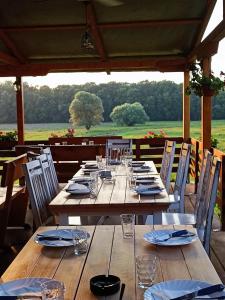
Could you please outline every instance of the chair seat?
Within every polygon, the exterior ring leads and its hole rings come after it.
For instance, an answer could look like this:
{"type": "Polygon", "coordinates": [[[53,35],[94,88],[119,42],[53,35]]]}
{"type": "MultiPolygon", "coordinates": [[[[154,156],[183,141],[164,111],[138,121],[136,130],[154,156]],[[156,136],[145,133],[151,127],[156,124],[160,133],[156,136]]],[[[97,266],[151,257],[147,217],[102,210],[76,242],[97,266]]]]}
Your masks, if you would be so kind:
{"type": "Polygon", "coordinates": [[[154,216],[154,224],[167,225],[195,225],[196,223],[196,219],[194,214],[173,213],[162,212],[164,213],[155,213],[154,216]]]}

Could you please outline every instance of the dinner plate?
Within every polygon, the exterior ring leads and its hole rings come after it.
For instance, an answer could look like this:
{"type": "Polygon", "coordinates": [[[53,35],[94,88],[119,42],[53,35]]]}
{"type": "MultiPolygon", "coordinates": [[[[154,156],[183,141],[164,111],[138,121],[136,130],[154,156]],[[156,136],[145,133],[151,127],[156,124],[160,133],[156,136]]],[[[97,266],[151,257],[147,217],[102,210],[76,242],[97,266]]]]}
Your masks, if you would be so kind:
{"type": "Polygon", "coordinates": [[[140,195],[155,195],[161,193],[164,189],[165,188],[160,188],[162,187],[156,185],[154,186],[149,185],[149,186],[144,185],[140,184],[141,185],[137,185],[139,186],[135,188],[135,192],[139,194],[140,195]]]}
{"type": "MultiPolygon", "coordinates": [[[[160,239],[161,237],[161,240],[163,236],[167,236],[175,231],[176,230],[170,229],[166,230],[155,230],[144,234],[144,240],[152,244],[154,244],[164,246],[177,246],[190,244],[198,239],[197,235],[185,237],[174,237],[164,241],[157,240],[157,238],[160,239]]],[[[188,233],[192,234],[192,232],[188,232],[188,233]]]]}
{"type": "Polygon", "coordinates": [[[86,185],[78,183],[73,183],[71,184],[70,184],[66,190],[66,192],[67,192],[73,195],[86,195],[90,193],[90,189],[86,185]]]}
{"type": "Polygon", "coordinates": [[[133,171],[135,173],[144,173],[152,171],[151,170],[151,168],[149,167],[145,167],[143,168],[139,167],[135,168],[134,166],[133,171]]]}
{"type": "Polygon", "coordinates": [[[163,190],[164,189],[151,189],[153,190],[141,191],[137,193],[140,195],[145,196],[152,195],[156,195],[160,194],[163,190]]]}
{"type": "MultiPolygon", "coordinates": [[[[147,289],[144,294],[144,300],[162,300],[164,295],[168,299],[172,298],[179,297],[188,293],[190,293],[198,290],[213,285],[207,282],[206,282],[194,280],[173,280],[169,281],[161,282],[157,284],[155,284],[147,289]],[[162,295],[161,297],[159,296],[162,295]]],[[[218,292],[213,294],[209,296],[215,295],[216,297],[225,295],[225,292],[218,292]]],[[[203,298],[206,299],[208,298],[203,298]]]]}
{"type": "Polygon", "coordinates": [[[89,177],[87,176],[83,176],[81,177],[74,177],[70,180],[73,181],[75,183],[81,183],[82,184],[84,182],[89,182],[93,180],[89,177]]]}
{"type": "Polygon", "coordinates": [[[0,286],[0,296],[17,296],[25,294],[34,293],[40,293],[42,289],[41,286],[44,282],[52,280],[53,279],[47,278],[29,277],[31,278],[23,278],[3,283],[0,286]]]}
{"type": "MultiPolygon", "coordinates": [[[[34,239],[36,241],[35,242],[41,245],[51,247],[66,247],[71,246],[73,245],[72,236],[72,229],[59,229],[57,230],[52,230],[46,231],[39,233],[39,237],[37,234],[34,239]],[[59,239],[53,240],[48,240],[48,236],[49,237],[59,237],[59,239]],[[60,238],[65,238],[69,240],[65,240],[61,239],[60,241],[60,238]],[[43,240],[43,236],[46,236],[47,238],[43,240]]],[[[77,233],[80,235],[81,239],[84,231],[82,230],[77,229],[77,233]]],[[[87,235],[88,239],[90,236],[90,235],[88,232],[87,235]]]]}

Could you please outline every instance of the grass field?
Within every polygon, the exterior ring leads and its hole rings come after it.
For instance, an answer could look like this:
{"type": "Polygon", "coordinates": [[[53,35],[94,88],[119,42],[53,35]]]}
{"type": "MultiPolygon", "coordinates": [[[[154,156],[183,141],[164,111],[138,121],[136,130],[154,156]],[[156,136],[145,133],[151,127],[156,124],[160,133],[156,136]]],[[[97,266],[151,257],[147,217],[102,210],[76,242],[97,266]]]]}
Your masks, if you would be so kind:
{"type": "MultiPolygon", "coordinates": [[[[182,121],[161,121],[159,122],[148,122],[143,125],[138,125],[131,127],[121,127],[117,126],[112,123],[105,123],[98,126],[94,127],[87,131],[82,127],[76,127],[76,136],[87,136],[110,135],[121,135],[128,138],[139,138],[143,137],[149,131],[158,131],[162,129],[170,136],[182,136],[182,121]]],[[[66,123],[52,123],[47,124],[27,124],[25,127],[25,140],[47,140],[49,136],[53,133],[60,135],[64,134],[70,125],[66,123]]],[[[225,151],[225,120],[213,120],[212,123],[212,136],[218,140],[218,148],[225,151]]],[[[199,138],[200,134],[200,121],[192,121],[191,124],[191,136],[195,138],[199,138]]],[[[16,124],[0,124],[0,130],[12,130],[16,128],[16,124]]]]}

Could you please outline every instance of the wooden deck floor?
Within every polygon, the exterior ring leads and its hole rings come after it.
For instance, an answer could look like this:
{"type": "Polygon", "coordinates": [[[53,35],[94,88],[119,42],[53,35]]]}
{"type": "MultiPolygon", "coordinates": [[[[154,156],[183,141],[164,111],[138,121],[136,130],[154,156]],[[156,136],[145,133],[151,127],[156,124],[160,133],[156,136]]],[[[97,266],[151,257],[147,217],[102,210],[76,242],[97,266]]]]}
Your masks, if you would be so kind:
{"type": "MultiPolygon", "coordinates": [[[[225,232],[220,231],[213,231],[212,234],[211,249],[210,258],[216,270],[220,277],[222,282],[225,284],[225,232]]],[[[3,251],[5,252],[0,252],[0,276],[5,270],[10,263],[11,263],[15,256],[15,253],[8,251],[3,251]]],[[[189,212],[193,212],[194,199],[193,194],[193,186],[189,185],[188,185],[186,193],[186,211],[189,212]]],[[[218,222],[214,220],[213,226],[215,230],[219,229],[218,228],[218,222]]]]}

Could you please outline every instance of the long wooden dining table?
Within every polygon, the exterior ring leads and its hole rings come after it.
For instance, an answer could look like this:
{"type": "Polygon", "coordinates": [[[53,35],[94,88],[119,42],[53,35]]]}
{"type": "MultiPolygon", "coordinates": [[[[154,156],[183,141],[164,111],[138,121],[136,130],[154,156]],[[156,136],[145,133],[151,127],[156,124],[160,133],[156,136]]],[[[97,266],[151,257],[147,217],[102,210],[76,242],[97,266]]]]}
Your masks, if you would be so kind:
{"type": "MultiPolygon", "coordinates": [[[[155,283],[171,280],[180,279],[205,281],[213,284],[218,283],[222,283],[215,270],[200,241],[198,240],[188,245],[171,247],[154,245],[147,242],[142,238],[144,234],[155,229],[174,228],[171,226],[159,226],[135,225],[135,238],[127,239],[123,239],[122,229],[120,225],[104,225],[100,226],[91,226],[81,227],[90,233],[89,246],[88,252],[80,256],[75,256],[73,250],[73,246],[59,248],[49,247],[45,247],[34,242],[34,235],[28,242],[2,276],[4,282],[26,277],[44,277],[53,278],[64,282],[65,286],[65,300],[85,300],[102,299],[119,300],[119,292],[105,298],[95,297],[90,290],[89,283],[91,278],[96,275],[103,274],[112,274],[120,277],[121,281],[126,284],[123,300],[139,300],[143,299],[143,290],[137,287],[135,257],[139,255],[153,253],[157,255],[159,259],[157,267],[157,272],[155,283]]],[[[196,230],[189,226],[176,226],[175,229],[187,229],[192,231],[196,230]]],[[[39,227],[38,233],[54,228],[50,227],[39,227]]],[[[74,227],[59,227],[57,228],[72,228],[74,227]]]]}
{"type": "MultiPolygon", "coordinates": [[[[126,175],[125,167],[120,165],[116,167],[115,183],[107,183],[99,180],[98,194],[95,200],[89,197],[77,196],[72,195],[66,191],[67,185],[49,204],[50,211],[56,216],[60,225],[68,225],[68,216],[100,216],[119,215],[123,213],[144,214],[151,214],[157,211],[163,211],[167,210],[172,201],[169,197],[165,189],[161,192],[159,194],[147,196],[141,196],[130,189],[128,179],[126,175]]],[[[153,162],[146,162],[146,166],[150,166],[151,171],[145,174],[155,176],[160,187],[164,187],[164,186],[153,162]]],[[[77,172],[76,177],[82,176],[82,169],[77,172]]]]}

